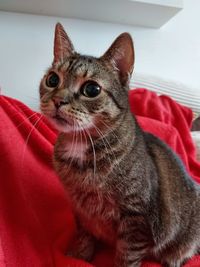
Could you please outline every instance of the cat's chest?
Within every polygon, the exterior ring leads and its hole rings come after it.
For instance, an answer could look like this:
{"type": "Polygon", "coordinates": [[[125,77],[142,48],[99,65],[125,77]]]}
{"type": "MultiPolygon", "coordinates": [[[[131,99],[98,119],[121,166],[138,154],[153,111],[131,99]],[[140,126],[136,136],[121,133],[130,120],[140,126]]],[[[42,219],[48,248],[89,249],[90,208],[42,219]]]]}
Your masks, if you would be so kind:
{"type": "Polygon", "coordinates": [[[57,161],[59,173],[70,195],[74,210],[81,223],[86,229],[99,239],[106,241],[108,243],[114,243],[116,238],[116,224],[118,216],[117,205],[111,196],[113,192],[108,193],[108,189],[104,183],[106,175],[102,168],[95,169],[93,164],[98,162],[98,154],[95,154],[95,160],[93,154],[90,160],[90,149],[86,143],[77,142],[69,139],[64,144],[60,143],[56,151],[57,155],[61,151],[59,156],[63,159],[57,161]]]}
{"type": "Polygon", "coordinates": [[[98,239],[100,239],[110,244],[114,244],[116,240],[116,233],[118,217],[117,207],[115,202],[107,199],[100,195],[95,192],[84,192],[74,199],[73,198],[74,207],[77,215],[80,221],[84,227],[86,229],[90,232],[98,239]]]}
{"type": "Polygon", "coordinates": [[[116,238],[117,228],[113,220],[112,219],[108,220],[102,219],[102,217],[97,217],[99,216],[93,217],[89,217],[85,215],[87,214],[80,214],[80,220],[86,230],[93,234],[96,238],[105,242],[108,244],[113,245],[116,243],[116,238]]]}
{"type": "Polygon", "coordinates": [[[75,140],[75,141],[71,143],[70,141],[69,143],[67,142],[63,147],[63,158],[77,160],[80,162],[83,162],[85,160],[86,154],[88,147],[87,143],[85,143],[75,140]]]}

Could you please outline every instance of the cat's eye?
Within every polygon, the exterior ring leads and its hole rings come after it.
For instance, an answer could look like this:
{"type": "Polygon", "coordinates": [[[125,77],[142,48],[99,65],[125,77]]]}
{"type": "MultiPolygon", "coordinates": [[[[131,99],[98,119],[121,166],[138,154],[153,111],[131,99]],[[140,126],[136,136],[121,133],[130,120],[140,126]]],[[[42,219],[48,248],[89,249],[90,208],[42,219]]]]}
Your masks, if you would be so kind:
{"type": "Polygon", "coordinates": [[[57,74],[54,72],[50,72],[48,76],[47,77],[46,81],[46,85],[51,88],[55,88],[59,85],[60,79],[58,75],[59,74],[57,74]]]}
{"type": "Polygon", "coordinates": [[[80,90],[81,94],[87,97],[92,98],[96,97],[97,96],[101,93],[101,87],[98,85],[99,84],[93,81],[89,81],[84,84],[83,85],[80,90]]]}

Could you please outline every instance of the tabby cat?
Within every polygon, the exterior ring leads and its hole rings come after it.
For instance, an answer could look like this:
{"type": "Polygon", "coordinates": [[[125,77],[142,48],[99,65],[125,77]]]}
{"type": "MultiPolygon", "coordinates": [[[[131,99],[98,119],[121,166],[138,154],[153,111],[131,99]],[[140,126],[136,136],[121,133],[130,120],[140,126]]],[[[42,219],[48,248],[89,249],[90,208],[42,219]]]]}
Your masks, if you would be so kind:
{"type": "Polygon", "coordinates": [[[121,34],[113,43],[104,55],[99,58],[78,54],[74,49],[73,45],[61,24],[57,23],[55,30],[54,51],[54,59],[52,65],[42,79],[40,87],[41,111],[53,124],[60,132],[55,146],[54,157],[55,168],[70,196],[78,226],[78,231],[74,249],[69,253],[76,257],[91,261],[93,256],[97,240],[102,240],[117,247],[114,262],[114,267],[139,267],[144,258],[153,257],[165,266],[172,267],[180,267],[189,258],[197,252],[200,246],[200,189],[187,173],[181,161],[167,145],[154,136],[143,131],[130,111],[128,99],[129,82],[134,65],[134,50],[131,36],[127,33],[121,34]]]}

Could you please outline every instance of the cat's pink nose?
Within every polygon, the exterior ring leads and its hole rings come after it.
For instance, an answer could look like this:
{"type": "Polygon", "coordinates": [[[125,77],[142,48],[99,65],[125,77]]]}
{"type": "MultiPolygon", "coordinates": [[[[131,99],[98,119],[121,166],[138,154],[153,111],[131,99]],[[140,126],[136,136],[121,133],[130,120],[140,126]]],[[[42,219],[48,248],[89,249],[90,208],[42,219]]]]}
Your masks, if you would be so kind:
{"type": "Polygon", "coordinates": [[[62,106],[65,105],[69,104],[69,102],[68,101],[58,97],[53,97],[52,100],[54,103],[54,104],[57,109],[62,106]]]}

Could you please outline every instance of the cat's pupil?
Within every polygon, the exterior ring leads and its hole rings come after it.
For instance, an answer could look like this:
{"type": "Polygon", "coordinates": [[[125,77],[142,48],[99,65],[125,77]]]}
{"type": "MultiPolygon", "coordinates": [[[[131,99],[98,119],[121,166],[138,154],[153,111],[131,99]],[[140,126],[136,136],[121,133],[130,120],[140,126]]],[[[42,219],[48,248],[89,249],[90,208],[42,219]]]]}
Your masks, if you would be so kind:
{"type": "Polygon", "coordinates": [[[101,91],[101,87],[95,82],[87,82],[86,85],[85,83],[81,89],[81,92],[84,96],[92,98],[97,96],[99,95],[101,91]]]}
{"type": "Polygon", "coordinates": [[[54,88],[58,86],[60,80],[58,75],[54,72],[51,72],[47,78],[46,83],[48,87],[54,88]]]}

